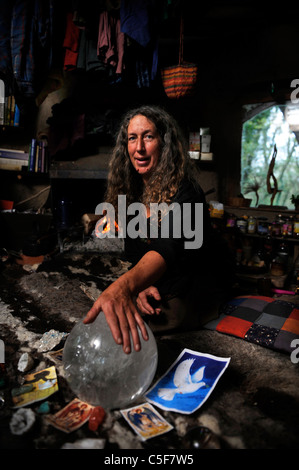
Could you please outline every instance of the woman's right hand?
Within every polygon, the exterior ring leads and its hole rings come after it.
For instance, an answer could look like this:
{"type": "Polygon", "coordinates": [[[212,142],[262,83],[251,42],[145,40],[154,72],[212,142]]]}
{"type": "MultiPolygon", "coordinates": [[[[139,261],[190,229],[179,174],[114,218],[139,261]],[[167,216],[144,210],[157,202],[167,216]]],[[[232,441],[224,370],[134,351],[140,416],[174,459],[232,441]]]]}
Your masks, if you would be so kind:
{"type": "Polygon", "coordinates": [[[161,308],[157,307],[153,307],[150,302],[150,299],[153,299],[158,302],[161,301],[161,296],[157,288],[153,286],[150,286],[139,293],[139,294],[136,301],[139,311],[143,314],[149,315],[158,314],[161,312],[161,308]]]}
{"type": "Polygon", "coordinates": [[[104,314],[114,339],[117,344],[122,344],[125,353],[130,353],[131,349],[130,332],[131,334],[134,347],[137,352],[141,349],[141,344],[139,334],[139,330],[144,340],[148,340],[148,334],[143,320],[134,303],[132,293],[124,281],[125,276],[122,276],[103,291],[85,317],[82,323],[92,323],[99,314],[104,314]]]}

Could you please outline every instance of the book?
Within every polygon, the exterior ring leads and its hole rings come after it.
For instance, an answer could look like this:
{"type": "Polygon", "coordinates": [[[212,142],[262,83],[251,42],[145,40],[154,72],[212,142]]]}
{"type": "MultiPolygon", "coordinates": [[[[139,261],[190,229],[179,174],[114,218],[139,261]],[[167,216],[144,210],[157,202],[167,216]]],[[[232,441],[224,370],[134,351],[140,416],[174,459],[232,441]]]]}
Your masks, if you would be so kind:
{"type": "Polygon", "coordinates": [[[44,140],[40,140],[32,139],[29,152],[28,165],[28,171],[38,173],[48,173],[48,151],[47,144],[44,140]]]}
{"type": "Polygon", "coordinates": [[[20,124],[20,110],[17,104],[15,104],[15,108],[14,119],[13,126],[18,127],[20,124]]]}
{"type": "Polygon", "coordinates": [[[33,172],[35,171],[36,150],[37,146],[37,142],[35,138],[33,138],[30,145],[29,155],[28,164],[28,171],[33,172]]]}
{"type": "Polygon", "coordinates": [[[4,85],[1,84],[2,81],[0,79],[0,125],[2,125],[14,127],[18,127],[20,124],[21,114],[20,109],[18,106],[14,95],[5,96],[5,90],[4,85]]]}
{"type": "Polygon", "coordinates": [[[28,162],[28,160],[29,154],[24,151],[21,150],[11,149],[0,148],[0,157],[3,158],[12,159],[16,159],[23,160],[28,162]]]}
{"type": "Polygon", "coordinates": [[[2,158],[0,155],[0,169],[3,170],[3,169],[8,170],[21,171],[23,168],[28,166],[28,159],[26,160],[14,158],[2,158]]]}

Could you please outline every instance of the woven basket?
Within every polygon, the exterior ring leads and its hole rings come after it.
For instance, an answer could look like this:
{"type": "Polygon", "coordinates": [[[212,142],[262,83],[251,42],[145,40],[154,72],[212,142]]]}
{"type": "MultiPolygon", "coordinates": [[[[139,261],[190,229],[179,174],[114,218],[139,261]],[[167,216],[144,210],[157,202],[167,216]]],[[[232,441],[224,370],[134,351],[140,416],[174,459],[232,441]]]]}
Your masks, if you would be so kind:
{"type": "Polygon", "coordinates": [[[174,66],[167,67],[161,70],[161,75],[164,88],[167,96],[172,99],[178,99],[186,96],[190,96],[194,94],[196,82],[197,82],[198,68],[196,64],[183,61],[183,20],[181,17],[180,28],[180,40],[179,59],[179,63],[174,66]]]}
{"type": "Polygon", "coordinates": [[[198,67],[194,64],[186,63],[182,63],[175,66],[164,68],[161,72],[164,89],[167,96],[172,99],[177,99],[194,94],[195,87],[197,79],[198,67]]]}

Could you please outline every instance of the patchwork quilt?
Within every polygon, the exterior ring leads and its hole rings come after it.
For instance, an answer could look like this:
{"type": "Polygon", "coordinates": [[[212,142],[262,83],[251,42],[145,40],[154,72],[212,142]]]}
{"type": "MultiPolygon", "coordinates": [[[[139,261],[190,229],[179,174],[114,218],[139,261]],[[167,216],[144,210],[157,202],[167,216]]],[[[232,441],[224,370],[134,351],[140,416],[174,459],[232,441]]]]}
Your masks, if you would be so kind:
{"type": "Polygon", "coordinates": [[[220,310],[218,318],[204,325],[208,329],[235,336],[256,344],[288,353],[293,352],[295,345],[291,343],[295,339],[299,339],[299,305],[294,303],[263,296],[241,296],[233,299],[222,306],[220,310]]]}

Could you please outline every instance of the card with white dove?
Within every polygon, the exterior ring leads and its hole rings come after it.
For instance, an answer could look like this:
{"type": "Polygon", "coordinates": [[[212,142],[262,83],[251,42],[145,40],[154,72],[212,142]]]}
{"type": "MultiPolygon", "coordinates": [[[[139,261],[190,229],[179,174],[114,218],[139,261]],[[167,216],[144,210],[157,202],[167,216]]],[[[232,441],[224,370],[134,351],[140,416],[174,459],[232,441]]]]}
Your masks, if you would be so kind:
{"type": "Polygon", "coordinates": [[[175,361],[166,372],[149,390],[145,395],[145,399],[162,409],[187,414],[192,413],[202,406],[212,392],[221,376],[229,364],[231,358],[224,358],[202,353],[188,349],[184,349],[175,361]]]}

